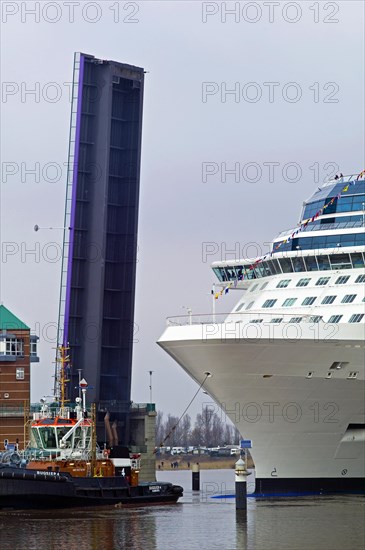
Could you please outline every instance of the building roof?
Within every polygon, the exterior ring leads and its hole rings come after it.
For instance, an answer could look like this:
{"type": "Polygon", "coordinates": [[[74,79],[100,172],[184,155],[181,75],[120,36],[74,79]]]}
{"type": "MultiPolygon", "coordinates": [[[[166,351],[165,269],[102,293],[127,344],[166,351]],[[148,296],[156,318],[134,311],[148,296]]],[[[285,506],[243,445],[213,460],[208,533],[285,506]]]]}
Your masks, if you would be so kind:
{"type": "Polygon", "coordinates": [[[30,330],[30,328],[4,306],[0,304],[0,330],[30,330]]]}

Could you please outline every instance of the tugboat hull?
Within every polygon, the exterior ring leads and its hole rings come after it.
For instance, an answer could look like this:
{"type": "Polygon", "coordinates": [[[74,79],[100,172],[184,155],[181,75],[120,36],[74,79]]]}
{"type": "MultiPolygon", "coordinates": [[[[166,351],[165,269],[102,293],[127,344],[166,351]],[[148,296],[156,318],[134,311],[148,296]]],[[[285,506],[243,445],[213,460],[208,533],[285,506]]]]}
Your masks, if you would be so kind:
{"type": "Polygon", "coordinates": [[[159,483],[153,482],[130,487],[124,477],[104,477],[74,478],[68,474],[52,472],[30,471],[23,468],[6,468],[0,468],[0,508],[25,509],[83,507],[113,505],[118,507],[130,505],[145,505],[169,503],[175,503],[182,495],[183,489],[179,486],[164,482],[159,483]]]}

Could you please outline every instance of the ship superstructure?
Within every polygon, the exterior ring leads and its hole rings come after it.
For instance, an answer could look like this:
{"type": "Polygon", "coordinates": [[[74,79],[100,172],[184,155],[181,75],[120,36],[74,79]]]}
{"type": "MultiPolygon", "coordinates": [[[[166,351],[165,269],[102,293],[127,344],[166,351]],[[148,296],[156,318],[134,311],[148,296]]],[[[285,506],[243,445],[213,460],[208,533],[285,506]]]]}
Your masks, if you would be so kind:
{"type": "Polygon", "coordinates": [[[283,492],[364,491],[365,457],[365,409],[364,364],[365,308],[364,288],[365,276],[365,182],[363,173],[337,178],[321,186],[304,204],[298,226],[278,234],[266,255],[257,259],[215,262],[212,267],[221,289],[217,297],[232,289],[241,291],[238,302],[231,313],[169,318],[167,328],[158,343],[199,383],[210,373],[204,385],[205,389],[233,421],[244,437],[252,440],[252,454],[256,468],[256,493],[261,494],[276,494],[283,492]]]}

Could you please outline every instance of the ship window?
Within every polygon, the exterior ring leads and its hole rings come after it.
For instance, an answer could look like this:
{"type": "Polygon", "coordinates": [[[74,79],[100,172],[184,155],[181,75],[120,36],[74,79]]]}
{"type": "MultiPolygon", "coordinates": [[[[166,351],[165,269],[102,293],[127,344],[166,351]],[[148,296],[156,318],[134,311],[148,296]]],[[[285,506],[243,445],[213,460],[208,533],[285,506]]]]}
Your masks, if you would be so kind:
{"type": "Polygon", "coordinates": [[[320,277],[316,283],[317,286],[323,286],[327,285],[330,279],[330,277],[320,277]]]}
{"type": "Polygon", "coordinates": [[[339,323],[341,319],[344,316],[342,315],[333,315],[329,318],[328,323],[339,323]]]}
{"type": "Polygon", "coordinates": [[[330,296],[325,296],[323,300],[322,299],[322,304],[332,304],[336,298],[336,296],[334,295],[328,295],[330,296]]]}
{"type": "Polygon", "coordinates": [[[312,378],[313,376],[313,371],[312,371],[308,372],[308,373],[306,377],[307,378],[312,378]]]}
{"type": "Polygon", "coordinates": [[[332,372],[328,372],[326,378],[328,379],[332,378],[332,372]]]}
{"type": "Polygon", "coordinates": [[[295,258],[292,258],[292,261],[294,269],[295,272],[299,272],[306,271],[303,259],[298,257],[297,258],[293,257],[295,258]]]}
{"type": "Polygon", "coordinates": [[[265,282],[261,287],[260,291],[261,290],[262,290],[267,287],[268,283],[269,282],[265,282]]]}
{"type": "Polygon", "coordinates": [[[361,253],[352,253],[351,256],[352,263],[354,268],[357,268],[362,267],[365,265],[363,257],[361,253]]]}
{"type": "Polygon", "coordinates": [[[291,306],[296,302],[297,298],[288,298],[282,303],[283,307],[289,307],[291,306]]]}
{"type": "Polygon", "coordinates": [[[350,379],[356,379],[358,374],[358,372],[350,372],[347,378],[350,379]]]}
{"type": "Polygon", "coordinates": [[[278,324],[282,322],[283,318],[272,318],[271,320],[271,324],[272,323],[278,324]]]}
{"type": "Polygon", "coordinates": [[[307,286],[310,280],[310,278],[303,278],[299,280],[296,286],[299,287],[303,287],[307,286]]]}
{"type": "Polygon", "coordinates": [[[322,316],[312,316],[309,318],[309,322],[314,323],[318,323],[322,320],[322,316]]]}
{"type": "Polygon", "coordinates": [[[355,283],[361,283],[365,282],[365,275],[359,275],[355,281],[355,283]]]}
{"type": "Polygon", "coordinates": [[[350,317],[349,322],[350,323],[358,323],[363,319],[364,315],[365,314],[354,314],[350,317]]]}
{"type": "Polygon", "coordinates": [[[315,302],[316,298],[317,297],[307,297],[303,300],[302,305],[311,305],[315,302]]]}
{"type": "Polygon", "coordinates": [[[317,271],[318,269],[317,261],[315,256],[309,256],[305,258],[305,260],[307,271],[317,271]]]}
{"type": "Polygon", "coordinates": [[[31,431],[31,437],[33,437],[34,438],[35,446],[39,448],[39,447],[43,447],[43,445],[40,438],[39,432],[37,428],[32,428],[31,431]]]}
{"type": "Polygon", "coordinates": [[[291,260],[287,258],[285,258],[279,260],[281,268],[283,273],[289,273],[293,271],[291,260]]]}
{"type": "Polygon", "coordinates": [[[330,368],[332,370],[338,370],[342,368],[347,366],[350,363],[348,362],[333,362],[330,368]]]}
{"type": "Polygon", "coordinates": [[[320,271],[326,270],[330,270],[331,268],[328,256],[326,255],[319,255],[321,256],[317,256],[317,258],[318,266],[320,271]]]}
{"type": "Polygon", "coordinates": [[[254,284],[250,290],[251,292],[255,291],[258,286],[258,284],[255,284],[255,286],[254,284]]]}
{"type": "MultiPolygon", "coordinates": [[[[331,255],[330,257],[331,265],[332,269],[348,269],[352,268],[352,264],[351,264],[349,255],[347,254],[341,254],[339,255],[331,255]]],[[[346,245],[345,241],[342,245],[342,246],[346,246],[346,245]]]]}
{"type": "Polygon", "coordinates": [[[250,322],[252,323],[260,323],[264,320],[262,319],[255,319],[250,322]]]}
{"type": "MultiPolygon", "coordinates": [[[[60,442],[61,440],[67,433],[70,429],[69,427],[58,427],[57,430],[58,442],[58,446],[60,446],[60,442]]],[[[71,442],[72,436],[70,436],[70,438],[66,440],[65,444],[67,448],[71,446],[71,442]]]]}
{"type": "Polygon", "coordinates": [[[45,448],[55,448],[56,446],[56,439],[54,429],[53,427],[44,427],[39,430],[42,441],[42,446],[45,448]]]}
{"type": "Polygon", "coordinates": [[[236,309],[235,311],[237,312],[241,311],[245,304],[243,303],[241,303],[236,309]]]}
{"type": "Polygon", "coordinates": [[[277,259],[272,259],[270,262],[270,266],[272,263],[272,266],[276,272],[277,274],[281,274],[281,270],[280,265],[277,259]]]}
{"type": "Polygon", "coordinates": [[[300,323],[302,321],[302,317],[292,317],[289,322],[292,323],[300,323]]]}
{"type": "Polygon", "coordinates": [[[24,380],[25,376],[25,373],[24,368],[17,367],[16,370],[16,380],[24,380]]]}
{"type": "Polygon", "coordinates": [[[262,306],[264,308],[270,308],[274,306],[277,301],[277,299],[270,299],[266,300],[262,306]]]}
{"type": "Polygon", "coordinates": [[[254,301],[251,302],[247,305],[246,310],[247,310],[251,309],[254,303],[254,301]]]}
{"type": "Polygon", "coordinates": [[[340,278],[339,276],[335,282],[335,284],[344,284],[348,282],[346,281],[348,281],[350,277],[348,276],[340,276],[340,278]]]}
{"type": "Polygon", "coordinates": [[[222,277],[221,272],[219,268],[213,268],[213,272],[214,272],[219,281],[222,281],[222,277]]]}
{"type": "Polygon", "coordinates": [[[342,300],[341,303],[352,303],[356,297],[356,294],[348,294],[350,295],[345,295],[342,300]]]}
{"type": "Polygon", "coordinates": [[[284,279],[278,282],[280,283],[277,284],[277,288],[285,288],[289,285],[290,281],[290,279],[284,279]]]}

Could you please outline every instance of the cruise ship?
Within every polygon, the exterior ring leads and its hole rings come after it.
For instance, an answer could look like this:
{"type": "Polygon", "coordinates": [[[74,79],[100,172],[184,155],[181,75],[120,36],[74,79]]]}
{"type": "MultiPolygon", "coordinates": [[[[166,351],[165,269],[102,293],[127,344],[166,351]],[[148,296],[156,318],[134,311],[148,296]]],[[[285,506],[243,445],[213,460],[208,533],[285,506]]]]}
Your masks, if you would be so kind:
{"type": "Polygon", "coordinates": [[[320,494],[342,492],[365,492],[365,389],[364,385],[365,287],[365,172],[353,175],[339,176],[321,185],[303,205],[298,225],[280,233],[272,242],[268,253],[261,258],[214,262],[212,268],[217,279],[214,299],[224,300],[226,292],[237,292],[238,302],[229,314],[192,315],[167,318],[167,327],[158,343],[212,398],[234,423],[244,438],[252,441],[251,453],[255,464],[253,491],[256,495],[320,494]]]}

